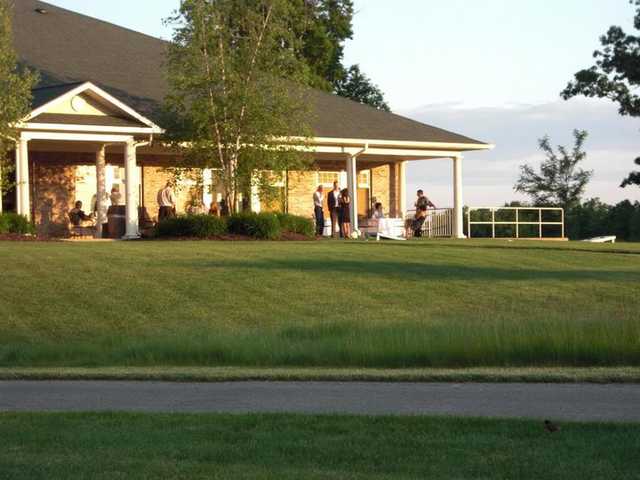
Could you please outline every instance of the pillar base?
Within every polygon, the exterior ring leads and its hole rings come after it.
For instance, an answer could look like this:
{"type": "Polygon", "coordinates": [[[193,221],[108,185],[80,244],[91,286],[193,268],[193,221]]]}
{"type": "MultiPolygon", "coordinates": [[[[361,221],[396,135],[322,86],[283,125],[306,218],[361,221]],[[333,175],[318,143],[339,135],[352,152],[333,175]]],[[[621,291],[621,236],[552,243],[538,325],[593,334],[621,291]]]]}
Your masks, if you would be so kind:
{"type": "Polygon", "coordinates": [[[141,238],[141,235],[137,234],[132,234],[134,235],[129,234],[122,237],[121,236],[121,240],[137,240],[141,238]]]}

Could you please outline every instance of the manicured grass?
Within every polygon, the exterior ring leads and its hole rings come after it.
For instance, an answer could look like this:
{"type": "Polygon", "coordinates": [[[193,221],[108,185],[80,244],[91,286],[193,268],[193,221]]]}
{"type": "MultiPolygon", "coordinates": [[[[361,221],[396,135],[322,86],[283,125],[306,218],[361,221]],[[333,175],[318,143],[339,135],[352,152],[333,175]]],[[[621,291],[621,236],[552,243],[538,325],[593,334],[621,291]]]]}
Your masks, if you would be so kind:
{"type": "Polygon", "coordinates": [[[217,415],[83,414],[0,414],[0,478],[50,479],[55,478],[126,479],[310,479],[502,479],[636,479],[640,468],[640,429],[637,425],[591,424],[566,423],[558,433],[548,434],[539,421],[459,419],[454,418],[261,415],[227,416],[217,415]]]}
{"type": "Polygon", "coordinates": [[[148,367],[0,367],[0,380],[132,380],[155,381],[196,382],[262,381],[357,381],[380,382],[442,382],[539,383],[640,383],[640,367],[505,367],[501,368],[483,367],[452,369],[423,368],[401,369],[356,368],[352,367],[341,368],[257,367],[185,367],[158,366],[148,367]]]}
{"type": "Polygon", "coordinates": [[[577,366],[640,366],[640,245],[628,244],[603,245],[478,240],[463,241],[387,243],[365,242],[237,242],[0,243],[0,366],[229,366],[362,367],[577,366]]]}

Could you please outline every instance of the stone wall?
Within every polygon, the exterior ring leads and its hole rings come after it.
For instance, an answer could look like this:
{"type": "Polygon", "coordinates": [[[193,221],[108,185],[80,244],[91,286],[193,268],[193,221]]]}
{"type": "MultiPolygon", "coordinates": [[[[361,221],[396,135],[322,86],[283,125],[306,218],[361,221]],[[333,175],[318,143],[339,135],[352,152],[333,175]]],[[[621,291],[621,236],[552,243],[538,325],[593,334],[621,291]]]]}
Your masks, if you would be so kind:
{"type": "Polygon", "coordinates": [[[84,154],[73,154],[30,152],[32,188],[32,206],[34,218],[38,233],[43,235],[64,236],[68,233],[69,212],[73,207],[75,200],[76,167],[73,163],[82,163],[87,160],[84,154]]]}
{"type": "Polygon", "coordinates": [[[313,193],[317,187],[316,182],[316,171],[306,171],[304,172],[289,172],[287,185],[288,189],[287,207],[289,213],[306,217],[311,217],[313,214],[313,193]]]}

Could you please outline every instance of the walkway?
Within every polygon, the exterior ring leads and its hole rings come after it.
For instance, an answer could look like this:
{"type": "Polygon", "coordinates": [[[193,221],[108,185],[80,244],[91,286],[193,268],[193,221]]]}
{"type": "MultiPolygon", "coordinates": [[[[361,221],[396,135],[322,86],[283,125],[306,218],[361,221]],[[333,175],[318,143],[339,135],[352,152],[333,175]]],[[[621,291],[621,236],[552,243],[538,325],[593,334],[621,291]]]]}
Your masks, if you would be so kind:
{"type": "Polygon", "coordinates": [[[235,413],[258,412],[337,413],[363,414],[440,415],[546,418],[565,420],[640,421],[640,385],[549,384],[409,383],[346,382],[252,382],[194,383],[76,381],[0,381],[0,411],[134,411],[157,412],[214,412],[235,413]]]}

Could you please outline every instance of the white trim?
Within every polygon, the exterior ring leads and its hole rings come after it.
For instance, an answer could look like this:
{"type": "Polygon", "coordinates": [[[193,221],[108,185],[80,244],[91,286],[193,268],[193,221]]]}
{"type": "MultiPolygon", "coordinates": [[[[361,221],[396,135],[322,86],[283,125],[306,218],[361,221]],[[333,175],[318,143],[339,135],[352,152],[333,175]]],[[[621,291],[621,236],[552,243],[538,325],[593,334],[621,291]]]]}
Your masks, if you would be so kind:
{"type": "Polygon", "coordinates": [[[128,127],[106,126],[97,126],[77,124],[61,124],[39,123],[27,123],[19,126],[22,128],[28,130],[44,130],[67,131],[90,132],[107,132],[122,133],[145,134],[149,134],[158,133],[155,129],[146,127],[128,127]]]}
{"type": "Polygon", "coordinates": [[[165,131],[150,120],[138,113],[133,109],[117,99],[102,89],[98,87],[91,82],[85,82],[77,87],[53,99],[41,106],[33,110],[22,122],[27,122],[32,119],[45,112],[53,105],[65,99],[71,98],[84,92],[90,91],[107,101],[137,120],[153,129],[155,133],[161,133],[165,131]]]}
{"type": "Polygon", "coordinates": [[[361,158],[362,155],[383,156],[412,157],[427,159],[428,158],[451,158],[459,156],[459,152],[439,150],[417,150],[403,149],[369,148],[363,154],[361,148],[353,148],[341,146],[293,146],[293,148],[304,152],[315,153],[340,154],[355,155],[361,158]]]}
{"type": "Polygon", "coordinates": [[[363,139],[340,138],[326,137],[314,137],[305,142],[302,137],[291,137],[285,140],[285,143],[293,143],[300,141],[307,144],[326,145],[333,145],[356,146],[363,147],[368,144],[370,146],[404,148],[431,149],[435,148],[445,150],[449,149],[456,150],[490,150],[496,147],[494,144],[490,144],[478,143],[479,144],[463,143],[431,142],[403,141],[389,140],[363,139]]]}
{"type": "Polygon", "coordinates": [[[97,134],[71,133],[47,132],[21,132],[21,138],[28,140],[47,140],[70,141],[85,141],[92,142],[115,143],[126,143],[134,138],[130,135],[119,135],[97,134]]]}

